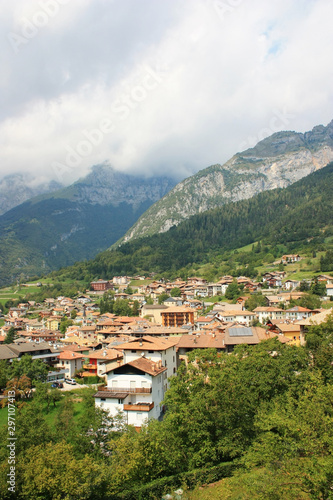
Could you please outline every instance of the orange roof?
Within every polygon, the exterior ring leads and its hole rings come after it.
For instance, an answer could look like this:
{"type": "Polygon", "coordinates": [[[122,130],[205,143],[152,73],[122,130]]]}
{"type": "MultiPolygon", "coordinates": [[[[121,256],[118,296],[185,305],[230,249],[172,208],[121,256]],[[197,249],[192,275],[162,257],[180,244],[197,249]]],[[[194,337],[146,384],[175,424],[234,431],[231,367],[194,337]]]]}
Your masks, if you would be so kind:
{"type": "Polygon", "coordinates": [[[59,360],[65,360],[80,359],[84,358],[84,356],[73,351],[63,351],[57,356],[59,360]]]}
{"type": "Polygon", "coordinates": [[[122,357],[118,350],[111,348],[109,349],[100,349],[93,351],[89,351],[88,355],[87,356],[91,359],[102,359],[109,360],[116,359],[120,357],[122,357]]]}
{"type": "MultiPolygon", "coordinates": [[[[158,362],[157,363],[147,359],[147,358],[142,357],[132,361],[127,363],[127,364],[153,376],[154,376],[158,375],[167,370],[167,368],[160,365],[162,364],[158,362]]],[[[127,365],[122,365],[125,366],[127,365]]]]}
{"type": "Polygon", "coordinates": [[[147,335],[139,339],[135,339],[126,343],[118,345],[116,349],[125,350],[151,350],[155,350],[159,351],[161,350],[165,350],[176,345],[179,341],[179,337],[175,338],[171,337],[165,338],[158,338],[147,335]]]}

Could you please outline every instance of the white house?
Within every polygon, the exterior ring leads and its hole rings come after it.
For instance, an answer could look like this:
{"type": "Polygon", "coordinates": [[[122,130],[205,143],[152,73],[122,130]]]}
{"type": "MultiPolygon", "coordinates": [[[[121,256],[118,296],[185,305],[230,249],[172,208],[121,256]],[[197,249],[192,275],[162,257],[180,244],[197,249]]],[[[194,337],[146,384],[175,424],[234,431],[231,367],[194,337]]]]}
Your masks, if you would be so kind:
{"type": "Polygon", "coordinates": [[[161,362],[163,367],[167,367],[167,378],[169,378],[176,373],[177,366],[176,349],[179,339],[175,337],[159,338],[147,335],[140,338],[136,338],[128,342],[116,346],[116,349],[122,352],[124,359],[124,363],[127,363],[136,359],[139,357],[144,357],[154,362],[161,362]]]}
{"type": "Polygon", "coordinates": [[[109,411],[112,416],[116,416],[120,411],[124,414],[127,424],[139,428],[150,419],[157,418],[161,415],[162,411],[161,403],[164,398],[167,376],[167,367],[163,366],[161,361],[155,362],[143,356],[111,370],[107,374],[107,387],[103,390],[98,391],[94,396],[96,405],[109,411]]]}
{"type": "Polygon", "coordinates": [[[160,403],[163,401],[165,392],[168,388],[168,379],[176,373],[177,365],[177,358],[176,347],[180,338],[157,338],[147,335],[140,338],[136,338],[126,343],[120,344],[115,348],[123,354],[123,365],[106,370],[107,378],[107,387],[95,394],[95,404],[107,410],[114,416],[120,411],[124,412],[127,423],[139,428],[149,419],[159,417],[162,411],[160,403]]]}
{"type": "Polygon", "coordinates": [[[73,378],[76,370],[80,370],[83,367],[84,357],[83,355],[72,351],[62,351],[58,357],[58,362],[56,366],[64,370],[65,374],[65,378],[73,378]]]}
{"type": "Polygon", "coordinates": [[[251,321],[256,318],[256,314],[253,312],[248,311],[244,310],[227,310],[225,311],[219,311],[216,315],[216,317],[222,321],[227,322],[236,322],[243,325],[250,326],[251,321]]]}
{"type": "Polygon", "coordinates": [[[258,307],[253,310],[253,311],[257,316],[260,323],[265,323],[269,318],[269,320],[282,319],[285,317],[285,311],[279,308],[271,307],[258,307]]]}

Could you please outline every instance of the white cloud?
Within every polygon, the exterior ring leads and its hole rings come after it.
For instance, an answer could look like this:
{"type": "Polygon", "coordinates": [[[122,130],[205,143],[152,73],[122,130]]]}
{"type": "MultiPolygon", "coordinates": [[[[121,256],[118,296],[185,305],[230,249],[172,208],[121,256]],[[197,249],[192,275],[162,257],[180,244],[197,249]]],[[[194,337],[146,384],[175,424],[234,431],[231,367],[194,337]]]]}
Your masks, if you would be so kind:
{"type": "Polygon", "coordinates": [[[52,0],[26,2],[19,0],[1,7],[2,32],[7,34],[1,75],[0,155],[1,175],[15,171],[25,171],[70,183],[85,173],[91,165],[108,160],[116,169],[146,175],[166,174],[183,177],[211,164],[225,161],[243,146],[279,128],[305,131],[320,123],[327,124],[332,118],[332,67],[329,60],[333,47],[333,35],[330,25],[333,13],[333,4],[324,0],[285,0],[269,3],[262,0],[197,0],[158,2],[153,0],[113,2],[98,0],[52,0]],[[45,18],[45,5],[52,6],[58,12],[45,18]],[[14,40],[13,33],[25,38],[14,40]]]}

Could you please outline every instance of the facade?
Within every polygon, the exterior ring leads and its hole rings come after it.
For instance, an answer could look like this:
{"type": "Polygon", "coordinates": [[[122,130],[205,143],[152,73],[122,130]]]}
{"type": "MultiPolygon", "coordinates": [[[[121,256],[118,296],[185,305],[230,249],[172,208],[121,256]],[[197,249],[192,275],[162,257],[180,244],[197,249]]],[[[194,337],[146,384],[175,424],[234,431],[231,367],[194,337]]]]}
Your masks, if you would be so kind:
{"type": "Polygon", "coordinates": [[[179,327],[183,325],[190,324],[194,324],[196,317],[196,311],[188,307],[184,306],[176,307],[171,307],[161,312],[162,320],[162,325],[168,327],[168,326],[173,327],[179,327]]]}
{"type": "Polygon", "coordinates": [[[95,395],[95,404],[101,408],[108,410],[112,416],[116,416],[120,411],[125,416],[127,424],[139,428],[150,419],[159,418],[162,412],[161,402],[164,398],[167,374],[167,368],[162,366],[161,362],[155,362],[144,357],[140,357],[127,363],[108,372],[107,377],[107,386],[103,391],[98,391],[95,395]]]}
{"type": "Polygon", "coordinates": [[[83,366],[84,356],[81,354],[71,351],[62,351],[58,357],[57,367],[61,369],[65,374],[65,378],[74,378],[76,370],[80,370],[83,366]]]}
{"type": "Polygon", "coordinates": [[[105,291],[113,288],[113,286],[109,281],[100,279],[101,280],[91,282],[90,285],[92,290],[97,291],[105,291]]]}

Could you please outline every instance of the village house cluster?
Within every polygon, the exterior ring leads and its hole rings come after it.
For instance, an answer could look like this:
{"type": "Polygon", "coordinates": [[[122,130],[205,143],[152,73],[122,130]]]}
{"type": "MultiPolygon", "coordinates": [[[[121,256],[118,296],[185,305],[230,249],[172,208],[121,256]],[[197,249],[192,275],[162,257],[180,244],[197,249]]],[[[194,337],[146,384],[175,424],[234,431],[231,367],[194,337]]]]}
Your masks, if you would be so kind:
{"type": "MultiPolygon", "coordinates": [[[[13,360],[29,353],[34,359],[43,359],[50,367],[48,381],[67,380],[80,376],[84,382],[89,377],[99,377],[100,383],[95,395],[95,404],[115,415],[121,411],[129,424],[139,428],[149,419],[160,417],[163,412],[162,403],[171,377],[175,376],[180,362],[188,360],[188,353],[195,349],[214,348],[218,351],[230,353],[239,344],[255,345],[266,339],[277,338],[280,342],[304,346],[306,329],[312,324],[326,321],[332,309],[312,310],[297,306],[289,307],[291,300],[301,297],[303,293],[296,290],[300,283],[286,278],[283,272],[274,272],[264,274],[262,282],[257,283],[243,276],[236,279],[244,294],[233,304],[219,300],[207,314],[205,298],[225,295],[227,288],[235,279],[226,275],[216,283],[208,283],[202,278],[192,277],[185,281],[179,279],[172,282],[149,281],[142,277],[135,277],[137,285],[132,288],[130,296],[126,291],[133,278],[125,277],[116,277],[111,280],[99,280],[92,282],[90,290],[74,299],[66,297],[48,298],[41,304],[30,302],[10,308],[0,332],[0,359],[13,360]],[[114,300],[126,298],[140,303],[140,314],[136,317],[121,316],[111,313],[100,314],[98,301],[108,289],[114,291],[114,300]],[[245,303],[249,296],[246,292],[255,293],[261,291],[266,300],[266,304],[251,311],[246,310],[245,303]],[[12,344],[3,344],[10,327],[15,327],[16,339],[12,344]],[[60,327],[64,316],[74,319],[62,334],[60,327]],[[165,300],[159,303],[162,294],[168,294],[165,300]],[[170,296],[176,288],[177,296],[170,296]]],[[[333,296],[333,277],[323,275],[316,278],[326,286],[326,298],[333,296]]]]}

